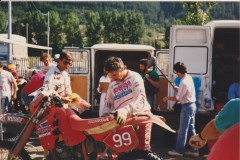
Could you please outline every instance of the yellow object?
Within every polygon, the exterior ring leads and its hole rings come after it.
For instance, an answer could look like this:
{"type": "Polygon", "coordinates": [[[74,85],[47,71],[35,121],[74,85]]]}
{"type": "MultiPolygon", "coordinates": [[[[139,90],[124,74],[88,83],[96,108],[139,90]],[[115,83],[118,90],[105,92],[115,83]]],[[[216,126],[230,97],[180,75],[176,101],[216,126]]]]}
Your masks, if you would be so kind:
{"type": "Polygon", "coordinates": [[[16,68],[15,64],[10,64],[6,67],[9,69],[15,69],[16,68]]]}
{"type": "Polygon", "coordinates": [[[69,92],[68,97],[72,99],[72,101],[67,104],[70,106],[74,106],[78,105],[81,101],[81,99],[79,95],[75,93],[70,93],[69,92]]]}

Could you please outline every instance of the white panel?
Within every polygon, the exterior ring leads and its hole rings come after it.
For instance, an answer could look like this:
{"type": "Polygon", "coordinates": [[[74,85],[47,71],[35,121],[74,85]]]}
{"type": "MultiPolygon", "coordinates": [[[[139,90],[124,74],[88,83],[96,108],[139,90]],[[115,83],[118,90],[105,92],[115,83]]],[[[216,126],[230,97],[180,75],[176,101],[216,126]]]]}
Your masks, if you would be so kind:
{"type": "Polygon", "coordinates": [[[206,36],[207,34],[205,29],[187,29],[189,30],[179,28],[179,29],[176,30],[176,43],[185,43],[198,44],[202,44],[207,43],[207,36],[206,36]]]}
{"type": "Polygon", "coordinates": [[[206,47],[177,47],[175,48],[174,57],[174,64],[179,61],[183,62],[186,65],[188,73],[193,74],[206,74],[207,72],[207,63],[208,51],[206,47]]]}

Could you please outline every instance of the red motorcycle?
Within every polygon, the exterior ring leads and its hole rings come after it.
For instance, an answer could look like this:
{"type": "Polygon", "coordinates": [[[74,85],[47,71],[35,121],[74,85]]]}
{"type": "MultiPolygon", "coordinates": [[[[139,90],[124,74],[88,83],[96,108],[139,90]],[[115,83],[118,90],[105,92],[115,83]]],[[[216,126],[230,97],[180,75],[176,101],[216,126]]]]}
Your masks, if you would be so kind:
{"type": "MultiPolygon", "coordinates": [[[[151,151],[135,150],[139,141],[135,131],[138,126],[148,123],[154,123],[172,132],[176,132],[169,127],[169,126],[165,124],[163,117],[152,115],[145,115],[144,113],[134,114],[129,118],[127,120],[124,125],[119,126],[116,122],[114,115],[103,117],[87,119],[82,119],[74,109],[64,106],[59,97],[54,94],[51,94],[42,92],[32,103],[30,109],[32,114],[18,138],[15,142],[3,141],[0,144],[0,157],[4,159],[11,160],[15,159],[27,160],[31,159],[24,147],[35,129],[41,145],[45,151],[47,160],[97,160],[107,155],[108,159],[130,160],[144,159],[147,160],[160,160],[161,158],[155,153],[151,151]]],[[[84,105],[80,106],[81,109],[84,105]]]]}

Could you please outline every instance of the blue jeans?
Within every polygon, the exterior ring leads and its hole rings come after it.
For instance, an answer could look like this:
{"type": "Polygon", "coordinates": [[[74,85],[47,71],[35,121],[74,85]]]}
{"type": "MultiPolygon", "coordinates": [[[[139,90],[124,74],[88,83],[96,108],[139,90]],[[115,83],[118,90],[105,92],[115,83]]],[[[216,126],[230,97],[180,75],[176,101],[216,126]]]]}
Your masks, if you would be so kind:
{"type": "Polygon", "coordinates": [[[146,97],[147,95],[147,100],[151,107],[152,108],[154,108],[154,93],[153,95],[151,94],[147,94],[146,97]]]}
{"type": "Polygon", "coordinates": [[[1,99],[1,109],[0,114],[6,113],[8,111],[8,107],[10,102],[10,98],[9,97],[5,97],[1,99]]]}
{"type": "MultiPolygon", "coordinates": [[[[196,104],[194,103],[190,103],[182,105],[182,107],[180,115],[180,126],[178,132],[176,144],[176,148],[175,149],[178,153],[182,153],[186,152],[185,147],[185,146],[187,142],[187,138],[192,136],[196,134],[195,127],[195,120],[196,108],[196,104]]],[[[198,150],[193,150],[195,149],[191,147],[189,151],[194,152],[198,152],[198,150]]]]}

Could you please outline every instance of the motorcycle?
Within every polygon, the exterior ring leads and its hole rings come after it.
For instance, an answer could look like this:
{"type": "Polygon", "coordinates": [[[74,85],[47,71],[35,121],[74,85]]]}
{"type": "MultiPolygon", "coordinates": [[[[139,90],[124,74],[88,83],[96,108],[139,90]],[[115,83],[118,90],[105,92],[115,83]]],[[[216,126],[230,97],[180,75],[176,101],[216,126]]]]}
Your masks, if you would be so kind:
{"type": "Polygon", "coordinates": [[[84,160],[98,160],[108,154],[108,159],[131,160],[143,159],[148,160],[162,160],[155,152],[144,150],[136,150],[139,141],[135,131],[138,126],[148,123],[154,123],[170,131],[176,133],[164,122],[165,118],[156,115],[141,113],[132,114],[126,121],[124,125],[118,125],[113,114],[103,117],[84,119],[80,118],[78,110],[86,109],[84,104],[79,103],[78,107],[72,108],[76,104],[69,105],[70,107],[64,105],[56,94],[43,91],[33,101],[30,107],[30,111],[32,114],[27,123],[15,142],[3,141],[0,144],[0,157],[9,160],[18,159],[25,160],[29,160],[31,159],[24,147],[35,129],[41,145],[45,152],[45,156],[47,160],[77,160],[75,159],[84,160]],[[99,144],[101,144],[101,149],[99,149],[99,144]]]}

